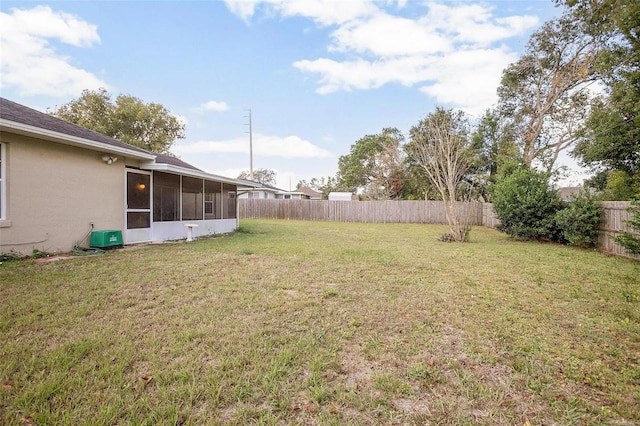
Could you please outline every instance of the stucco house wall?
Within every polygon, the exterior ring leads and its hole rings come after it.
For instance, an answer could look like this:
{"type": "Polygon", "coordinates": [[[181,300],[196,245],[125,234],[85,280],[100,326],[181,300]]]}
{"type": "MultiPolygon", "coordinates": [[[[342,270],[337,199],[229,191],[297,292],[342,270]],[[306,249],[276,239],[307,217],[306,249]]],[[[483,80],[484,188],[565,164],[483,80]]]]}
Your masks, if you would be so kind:
{"type": "Polygon", "coordinates": [[[237,201],[238,186],[249,191],[257,187],[252,183],[209,174],[173,156],[153,153],[75,125],[0,97],[0,253],[16,252],[27,256],[35,249],[48,252],[69,252],[76,244],[88,248],[91,231],[117,230],[122,232],[124,244],[187,238],[191,230],[193,237],[230,232],[238,228],[237,201]],[[160,189],[154,194],[155,177],[160,189]],[[175,177],[168,180],[162,175],[175,177]]]}
{"type": "Polygon", "coordinates": [[[86,246],[86,238],[93,222],[95,229],[124,229],[123,205],[124,171],[124,161],[108,165],[101,160],[99,152],[86,149],[63,145],[28,137],[2,132],[0,136],[0,141],[5,143],[7,157],[11,160],[6,163],[6,192],[7,207],[6,218],[0,226],[0,247],[3,252],[13,251],[28,254],[35,249],[51,252],[66,252],[72,250],[75,241],[86,246]]]}

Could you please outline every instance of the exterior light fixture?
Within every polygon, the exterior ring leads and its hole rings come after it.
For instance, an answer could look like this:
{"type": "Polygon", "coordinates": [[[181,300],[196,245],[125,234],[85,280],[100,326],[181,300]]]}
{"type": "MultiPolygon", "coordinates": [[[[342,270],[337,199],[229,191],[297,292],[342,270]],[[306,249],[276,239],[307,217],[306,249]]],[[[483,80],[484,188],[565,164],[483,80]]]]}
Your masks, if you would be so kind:
{"type": "Polygon", "coordinates": [[[106,154],[101,157],[102,161],[106,163],[108,165],[110,165],[116,162],[117,162],[118,158],[114,156],[111,156],[106,154]]]}

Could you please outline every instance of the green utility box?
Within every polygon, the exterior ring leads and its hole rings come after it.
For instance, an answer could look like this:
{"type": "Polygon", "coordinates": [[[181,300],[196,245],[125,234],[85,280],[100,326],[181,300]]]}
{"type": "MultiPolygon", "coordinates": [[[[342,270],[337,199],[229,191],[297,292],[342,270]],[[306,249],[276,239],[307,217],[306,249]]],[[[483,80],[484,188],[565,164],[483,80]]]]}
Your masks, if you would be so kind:
{"type": "Polygon", "coordinates": [[[90,247],[99,248],[110,248],[124,245],[123,244],[122,233],[120,230],[103,230],[99,231],[91,231],[90,247]]]}

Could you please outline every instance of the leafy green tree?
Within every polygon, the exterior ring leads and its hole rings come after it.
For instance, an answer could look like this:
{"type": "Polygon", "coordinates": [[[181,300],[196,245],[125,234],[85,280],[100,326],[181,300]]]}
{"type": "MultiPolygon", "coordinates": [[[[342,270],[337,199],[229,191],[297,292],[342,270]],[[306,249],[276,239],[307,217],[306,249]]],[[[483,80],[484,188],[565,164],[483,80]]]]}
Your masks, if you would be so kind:
{"type": "Polygon", "coordinates": [[[636,197],[640,196],[640,175],[633,176],[626,172],[621,170],[606,171],[606,183],[600,197],[605,200],[622,200],[620,201],[630,200],[636,197]]]}
{"type": "MultiPolygon", "coordinates": [[[[404,200],[432,200],[440,198],[440,194],[429,177],[421,166],[415,162],[411,156],[409,154],[405,160],[405,165],[407,172],[407,176],[403,186],[400,198],[404,200]]],[[[405,145],[405,152],[408,145],[405,145]]]]}
{"type": "Polygon", "coordinates": [[[114,106],[111,95],[103,88],[94,91],[88,90],[84,90],[79,98],[72,101],[58,108],[50,114],[69,122],[73,123],[85,128],[113,137],[113,126],[112,119],[114,106]]]}
{"type": "Polygon", "coordinates": [[[117,139],[152,152],[161,153],[168,153],[174,141],[185,137],[184,133],[185,125],[165,107],[156,103],[146,103],[135,97],[128,95],[119,95],[114,102],[109,93],[102,88],[95,91],[89,90],[84,90],[79,98],[71,101],[50,113],[59,118],[117,139]]]}
{"type": "Polygon", "coordinates": [[[322,198],[327,200],[330,192],[339,191],[346,191],[346,189],[340,186],[339,182],[337,177],[328,176],[325,183],[318,189],[322,192],[322,198]]]}
{"type": "Polygon", "coordinates": [[[517,161],[519,153],[514,138],[513,131],[499,115],[497,111],[487,109],[472,136],[473,147],[480,153],[467,178],[469,184],[482,199],[487,202],[491,202],[491,187],[495,184],[500,171],[509,162],[517,161]]]}
{"type": "Polygon", "coordinates": [[[640,190],[640,101],[640,8],[640,2],[633,0],[592,0],[588,1],[560,0],[557,3],[566,5],[576,22],[581,22],[586,33],[600,41],[604,48],[600,50],[593,68],[606,86],[606,94],[593,103],[590,114],[573,154],[584,165],[589,167],[597,174],[597,178],[591,180],[590,185],[602,190],[607,189],[605,196],[610,199],[615,192],[614,199],[628,199],[639,194],[640,190]],[[618,186],[622,176],[632,188],[628,191],[610,191],[618,186]]]}
{"type": "Polygon", "coordinates": [[[493,201],[493,208],[500,222],[499,228],[510,236],[515,238],[527,240],[537,240],[558,241],[560,237],[560,231],[556,223],[555,215],[564,207],[557,193],[549,184],[549,173],[540,172],[525,166],[516,169],[509,174],[500,178],[494,188],[493,201]]]}
{"type": "Polygon", "coordinates": [[[419,165],[434,184],[444,202],[446,215],[453,240],[464,243],[468,236],[468,228],[458,214],[457,201],[460,190],[460,184],[468,170],[476,160],[476,151],[473,149],[470,136],[468,118],[460,111],[447,110],[438,107],[435,112],[428,115],[410,130],[411,140],[406,149],[417,165],[419,165]]]}
{"type": "Polygon", "coordinates": [[[263,168],[258,168],[253,170],[253,178],[249,170],[242,171],[239,175],[238,179],[252,180],[263,184],[268,185],[274,186],[276,183],[276,173],[274,170],[263,168]]]}
{"type": "Polygon", "coordinates": [[[515,139],[519,147],[523,163],[530,167],[535,159],[551,170],[560,152],[572,146],[586,116],[589,97],[587,90],[582,90],[594,77],[592,69],[599,47],[598,41],[584,32],[580,24],[567,15],[562,18],[548,21],[530,37],[525,54],[517,61],[505,69],[498,89],[500,114],[514,130],[515,139]]]}
{"type": "Polygon", "coordinates": [[[406,176],[406,168],[404,162],[404,153],[402,149],[404,137],[397,128],[384,128],[380,134],[366,135],[351,146],[350,153],[339,158],[338,165],[338,186],[343,187],[352,192],[356,192],[362,187],[364,197],[371,199],[396,199],[400,197],[406,176]]]}

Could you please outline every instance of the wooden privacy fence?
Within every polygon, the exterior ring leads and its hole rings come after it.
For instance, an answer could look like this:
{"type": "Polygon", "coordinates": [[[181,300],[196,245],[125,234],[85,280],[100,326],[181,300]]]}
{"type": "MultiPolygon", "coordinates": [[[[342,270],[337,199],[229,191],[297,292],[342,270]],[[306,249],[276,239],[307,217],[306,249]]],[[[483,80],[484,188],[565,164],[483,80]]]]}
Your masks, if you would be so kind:
{"type": "MultiPolygon", "coordinates": [[[[443,201],[347,201],[239,199],[239,217],[249,219],[277,219],[323,221],[378,223],[410,223],[447,224],[443,201]]],[[[630,202],[602,202],[604,210],[600,228],[598,247],[601,251],[626,256],[625,249],[615,243],[614,238],[622,231],[633,232],[626,222],[632,216],[627,210],[630,202]]],[[[499,222],[493,211],[492,204],[477,202],[459,202],[458,207],[461,219],[468,225],[496,228],[499,222]]]]}
{"type": "Polygon", "coordinates": [[[601,251],[618,255],[628,256],[624,248],[614,242],[614,238],[624,231],[631,233],[635,233],[626,222],[632,218],[632,214],[627,211],[631,204],[630,202],[618,201],[602,202],[603,212],[603,216],[600,225],[600,229],[598,247],[601,251]]]}
{"type": "MultiPolygon", "coordinates": [[[[339,201],[317,200],[276,200],[254,199],[239,199],[239,210],[240,218],[265,219],[278,219],[324,221],[375,223],[410,223],[443,224],[447,223],[444,205],[442,201],[339,201]]],[[[483,203],[477,202],[460,202],[458,206],[459,216],[467,225],[483,225],[483,203]]]]}

